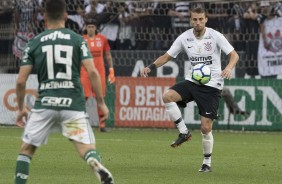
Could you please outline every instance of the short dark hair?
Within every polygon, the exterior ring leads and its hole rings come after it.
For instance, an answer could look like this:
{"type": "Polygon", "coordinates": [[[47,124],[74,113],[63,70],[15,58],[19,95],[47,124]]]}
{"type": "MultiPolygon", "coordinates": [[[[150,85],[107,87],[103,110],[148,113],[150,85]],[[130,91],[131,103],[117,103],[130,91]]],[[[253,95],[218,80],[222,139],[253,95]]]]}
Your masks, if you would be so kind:
{"type": "Polygon", "coordinates": [[[86,18],[85,21],[86,26],[87,25],[91,24],[97,26],[98,26],[98,21],[96,19],[90,18],[86,18]]]}
{"type": "Polygon", "coordinates": [[[45,5],[45,13],[47,13],[47,17],[52,20],[60,20],[64,18],[64,14],[66,11],[66,4],[65,0],[46,0],[45,5]]]}
{"type": "Polygon", "coordinates": [[[204,14],[207,18],[207,13],[205,9],[206,8],[204,8],[200,6],[196,7],[191,10],[191,13],[196,13],[201,14],[199,13],[204,13],[204,14]]]}

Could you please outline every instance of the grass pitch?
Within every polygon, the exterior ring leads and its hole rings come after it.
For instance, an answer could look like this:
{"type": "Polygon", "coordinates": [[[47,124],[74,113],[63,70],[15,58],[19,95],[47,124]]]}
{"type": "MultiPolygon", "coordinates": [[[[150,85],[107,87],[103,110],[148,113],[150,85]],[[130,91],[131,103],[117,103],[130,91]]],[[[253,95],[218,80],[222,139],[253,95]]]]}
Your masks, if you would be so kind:
{"type": "MultiPolygon", "coordinates": [[[[95,131],[97,146],[102,156],[103,162],[113,174],[116,184],[196,184],[200,183],[217,184],[277,184],[282,183],[282,133],[264,133],[214,132],[215,145],[212,160],[212,173],[199,173],[198,170],[202,162],[202,158],[201,136],[199,131],[192,131],[193,138],[191,142],[185,143],[180,147],[175,149],[170,148],[170,144],[179,133],[175,130],[147,129],[114,129],[108,133],[102,133],[95,131]]],[[[29,184],[82,184],[99,183],[83,160],[79,158],[71,142],[59,134],[52,134],[49,138],[49,142],[38,150],[32,161],[30,168],[29,184]]],[[[1,145],[0,152],[0,184],[12,184],[16,159],[20,144],[21,129],[10,127],[0,127],[0,141],[1,145]]]]}

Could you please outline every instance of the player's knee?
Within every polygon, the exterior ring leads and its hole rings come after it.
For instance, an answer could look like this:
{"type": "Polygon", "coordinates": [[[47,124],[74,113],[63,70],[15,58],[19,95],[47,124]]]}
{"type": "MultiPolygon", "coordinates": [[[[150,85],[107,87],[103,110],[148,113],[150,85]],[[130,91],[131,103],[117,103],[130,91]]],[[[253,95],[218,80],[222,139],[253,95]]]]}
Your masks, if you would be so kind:
{"type": "Polygon", "coordinates": [[[201,130],[202,134],[207,134],[212,131],[212,124],[208,122],[204,123],[201,123],[201,130]]]}
{"type": "Polygon", "coordinates": [[[202,134],[209,134],[207,133],[211,132],[211,128],[207,126],[201,126],[201,130],[202,134]]]}
{"type": "Polygon", "coordinates": [[[23,143],[20,150],[20,154],[28,155],[28,156],[32,157],[33,156],[35,152],[37,147],[30,144],[23,143]]]}
{"type": "Polygon", "coordinates": [[[163,95],[163,102],[166,103],[175,102],[174,99],[174,94],[170,91],[166,91],[163,95]]]}

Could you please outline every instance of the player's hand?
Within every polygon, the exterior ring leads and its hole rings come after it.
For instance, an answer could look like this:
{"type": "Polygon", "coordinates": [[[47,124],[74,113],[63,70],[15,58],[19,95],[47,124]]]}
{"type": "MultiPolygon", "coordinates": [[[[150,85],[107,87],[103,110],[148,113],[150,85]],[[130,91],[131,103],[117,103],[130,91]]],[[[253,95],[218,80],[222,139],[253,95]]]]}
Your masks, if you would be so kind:
{"type": "Polygon", "coordinates": [[[20,127],[20,128],[24,128],[25,125],[27,120],[28,115],[28,111],[29,112],[27,108],[25,108],[21,111],[18,111],[16,122],[16,125],[20,127]]]}
{"type": "Polygon", "coordinates": [[[140,75],[142,77],[148,77],[148,73],[152,72],[151,71],[150,68],[146,67],[142,69],[141,68],[140,75]]]}
{"type": "Polygon", "coordinates": [[[108,80],[110,83],[111,84],[115,83],[115,79],[114,68],[109,68],[109,71],[108,80]]]}
{"type": "Polygon", "coordinates": [[[104,120],[108,119],[109,114],[109,110],[105,103],[103,102],[97,104],[99,110],[100,109],[103,113],[104,114],[100,116],[100,121],[106,121],[104,120]]]}
{"type": "Polygon", "coordinates": [[[231,70],[232,69],[226,68],[222,71],[221,76],[222,77],[226,79],[229,79],[230,80],[232,76],[231,70]]]}

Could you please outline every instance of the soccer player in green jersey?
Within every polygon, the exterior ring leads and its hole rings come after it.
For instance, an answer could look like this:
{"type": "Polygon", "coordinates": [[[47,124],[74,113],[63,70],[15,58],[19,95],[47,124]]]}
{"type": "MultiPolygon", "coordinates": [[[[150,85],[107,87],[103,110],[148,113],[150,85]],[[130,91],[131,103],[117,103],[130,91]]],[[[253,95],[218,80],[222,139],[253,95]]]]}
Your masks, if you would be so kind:
{"type": "Polygon", "coordinates": [[[36,149],[42,145],[47,143],[48,135],[55,130],[60,131],[67,138],[72,141],[79,154],[93,169],[93,170],[102,184],[114,184],[112,175],[101,163],[100,156],[96,149],[95,142],[95,138],[87,117],[85,110],[85,102],[83,90],[80,80],[80,70],[82,63],[87,70],[92,86],[95,92],[99,109],[103,110],[105,120],[108,116],[109,112],[108,108],[104,102],[99,74],[94,66],[87,44],[81,36],[64,27],[67,16],[66,9],[66,5],[64,0],[47,0],[45,6],[45,19],[47,30],[33,38],[28,44],[24,51],[16,87],[18,105],[19,109],[16,122],[19,127],[24,127],[23,140],[16,163],[15,184],[26,184],[29,174],[29,166],[36,149]],[[38,89],[38,97],[32,110],[30,116],[27,121],[28,112],[24,105],[25,89],[27,79],[33,68],[37,71],[39,84],[38,89]]]}

